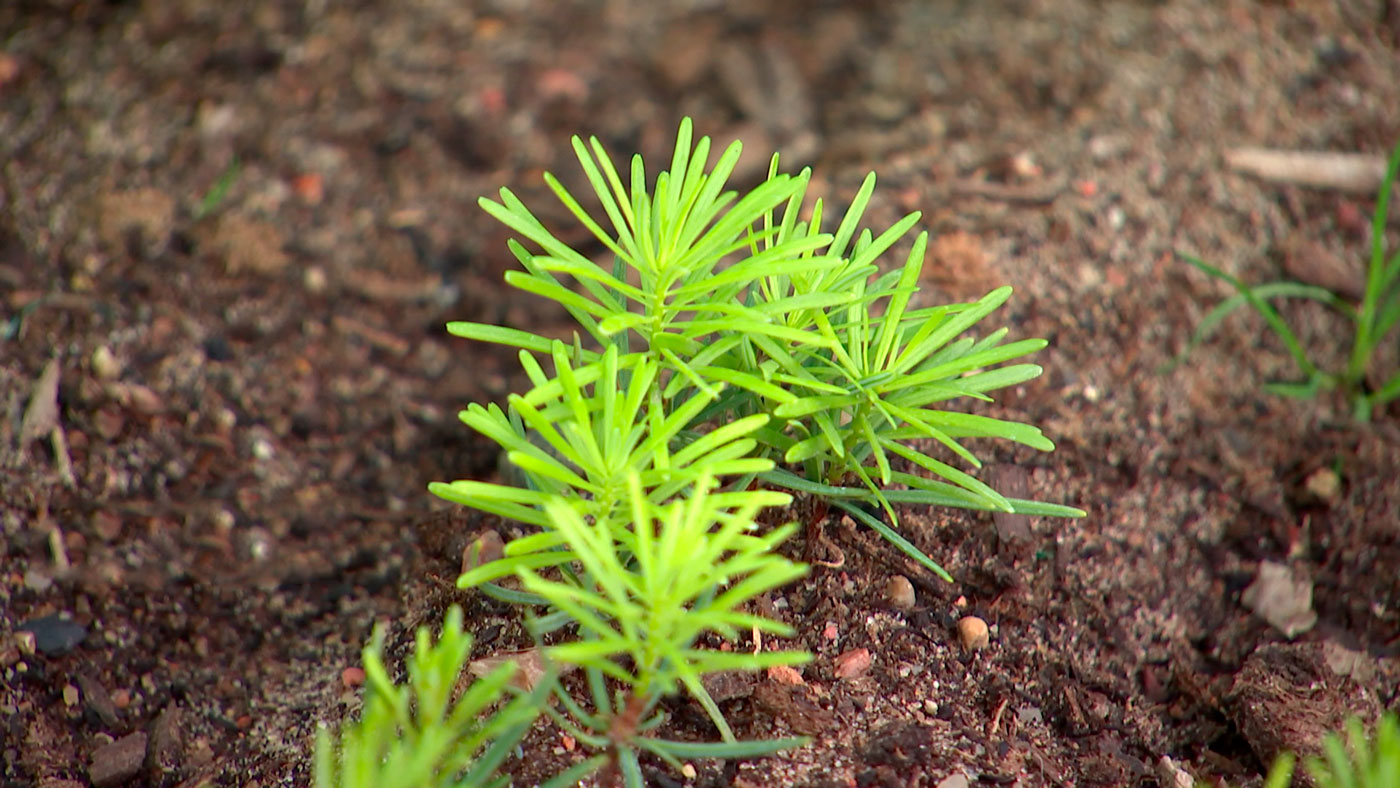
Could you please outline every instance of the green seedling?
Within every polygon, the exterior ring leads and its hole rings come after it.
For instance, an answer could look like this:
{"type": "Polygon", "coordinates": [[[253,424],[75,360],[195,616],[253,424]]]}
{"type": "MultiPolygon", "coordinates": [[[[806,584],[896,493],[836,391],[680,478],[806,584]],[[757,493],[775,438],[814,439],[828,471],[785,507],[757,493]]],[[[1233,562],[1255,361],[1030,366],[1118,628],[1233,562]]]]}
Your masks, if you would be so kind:
{"type": "Polygon", "coordinates": [[[1357,305],[1326,289],[1294,281],[1282,281],[1253,286],[1193,256],[1178,252],[1182,259],[1209,275],[1230,284],[1238,292],[1212,309],[1201,322],[1184,351],[1171,366],[1179,364],[1195,347],[1208,338],[1233,311],[1246,305],[1256,310],[1283,343],[1303,378],[1299,381],[1268,383],[1267,391],[1292,398],[1312,398],[1323,391],[1340,390],[1349,401],[1356,421],[1367,422],[1375,412],[1400,396],[1400,370],[1372,388],[1367,383],[1375,351],[1384,345],[1400,318],[1400,250],[1386,258],[1385,231],[1391,195],[1400,165],[1400,144],[1392,154],[1378,197],[1372,224],[1371,251],[1362,301],[1357,305]],[[1271,302],[1281,298],[1302,298],[1321,302],[1349,319],[1354,327],[1350,353],[1344,368],[1330,372],[1314,360],[1271,302]]]}
{"type": "Polygon", "coordinates": [[[1079,509],[1005,497],[954,464],[979,467],[967,440],[998,437],[1048,452],[1054,445],[1034,426],[944,408],[1035,378],[1040,367],[1015,361],[1045,346],[1042,340],[1005,341],[1007,329],[975,330],[1012,292],[1003,287],[972,303],[915,307],[927,235],[916,236],[902,266],[882,273],[880,258],[909,234],[919,216],[913,213],[877,235],[859,225],[875,184],[870,175],[832,233],[822,231],[823,203],[805,204],[810,173],[780,174],[776,155],[765,180],[742,196],[724,186],[741,153],[735,142],[709,168],[710,140],[694,140],[686,119],[669,168],[650,181],[640,156],[632,159],[626,184],[597,140],[573,145],[604,217],[596,218],[550,174],[545,180],[573,216],[610,254],[605,267],[558,239],[508,189],[482,207],[539,250],[509,242],[523,269],[505,275],[511,285],[564,306],[580,327],[569,343],[515,328],[465,322],[449,324],[454,335],[515,347],[530,388],[501,406],[470,405],[461,420],[499,445],[521,485],[467,480],[429,485],[437,496],[524,524],[531,532],[508,543],[503,558],[468,571],[457,583],[522,606],[548,669],[527,695],[498,672],[478,682],[448,715],[443,694],[417,677],[459,672],[467,650],[452,613],[439,653],[418,642],[434,669],[410,668],[410,687],[394,687],[377,660],[381,634],[365,655],[371,684],[364,720],[346,732],[338,752],[323,733],[318,752],[318,786],[371,784],[385,764],[427,780],[489,780],[530,721],[543,714],[581,743],[584,757],[545,783],[563,787],[593,774],[599,784],[641,788],[644,757],[678,767],[685,758],[751,758],[802,744],[803,740],[738,741],[702,679],[710,674],[802,663],[807,653],[737,649],[732,642],[749,632],[789,637],[789,626],[747,612],[758,599],[806,572],[777,550],[799,525],[759,526],[764,511],[791,507],[794,492],[828,499],[949,580],[947,573],[898,533],[895,503],[933,504],[1028,514],[1083,516],[1079,509]],[[664,697],[686,691],[705,710],[718,732],[718,742],[680,742],[658,738],[664,697]],[[584,678],[583,701],[559,678],[576,668],[584,678]]]}
{"type": "Polygon", "coordinates": [[[207,191],[194,211],[193,217],[196,222],[214,214],[222,204],[233,185],[241,173],[241,163],[236,155],[207,191]]]}
{"type": "Polygon", "coordinates": [[[714,477],[702,472],[687,496],[664,505],[654,502],[637,474],[631,473],[621,509],[612,515],[591,518],[577,499],[557,495],[544,505],[552,528],[547,539],[518,539],[507,546],[507,556],[461,576],[458,584],[467,588],[509,574],[517,576],[530,600],[558,612],[530,621],[538,638],[568,621],[579,639],[544,649],[551,663],[583,668],[592,708],[575,700],[556,680],[550,686],[558,703],[543,710],[582,744],[599,752],[566,774],[568,784],[597,769],[628,786],[642,786],[640,756],[648,752],[679,769],[684,758],[749,758],[801,744],[803,740],[738,741],[700,679],[706,674],[800,664],[811,657],[801,652],[755,652],[700,647],[702,637],[717,636],[732,640],[753,630],[788,637],[790,627],[742,610],[752,600],[803,575],[806,568],[781,556],[775,549],[794,529],[794,524],[760,533],[753,518],[762,508],[787,505],[788,494],[758,490],[735,494],[713,493],[714,477]],[[648,734],[664,721],[657,702],[683,688],[702,704],[724,740],[713,743],[667,741],[648,734]]]}
{"type": "Polygon", "coordinates": [[[510,755],[539,712],[546,691],[537,689],[533,695],[512,691],[510,683],[516,667],[509,662],[457,693],[471,648],[471,637],[462,630],[462,611],[455,606],[447,612],[441,636],[434,643],[425,627],[418,630],[406,684],[395,684],[381,658],[385,632],[380,626],[363,653],[366,681],[364,705],[360,719],[343,728],[336,742],[324,727],[318,733],[315,750],[314,785],[319,788],[490,788],[508,785],[509,779],[498,774],[499,765],[510,755]]]}
{"type": "Polygon", "coordinates": [[[653,502],[679,493],[706,466],[734,492],[758,484],[821,496],[844,508],[946,580],[948,573],[897,533],[896,503],[930,504],[1038,515],[1082,517],[1077,508],[1005,497],[958,466],[981,467],[966,440],[998,437],[1048,452],[1054,444],[1034,426],[944,408],[954,401],[991,401],[989,393],[1030,380],[1042,372],[1036,364],[1010,363],[1045,346],[1043,340],[1006,341],[1006,328],[972,333],[1012,292],[1005,286],[972,303],[913,308],[928,237],[919,233],[901,267],[883,273],[877,262],[915,226],[920,214],[910,214],[878,234],[859,226],[876,181],[869,176],[832,233],[822,231],[824,204],[805,202],[810,173],[780,174],[776,155],[765,180],[742,196],[725,188],[742,146],[731,144],[707,172],[710,139],[693,142],[689,119],[682,123],[670,169],[649,180],[640,155],[633,158],[625,183],[598,140],[573,145],[604,216],[596,219],[552,174],[544,177],[560,201],[613,258],[606,268],[562,241],[506,188],[482,207],[541,250],[509,242],[523,269],[506,273],[510,285],[561,304],[583,331],[568,345],[518,329],[463,321],[448,326],[458,336],[516,347],[534,389],[511,398],[507,408],[471,406],[462,420],[500,444],[528,482],[523,488],[468,480],[431,486],[443,498],[545,527],[542,503],[555,494],[581,499],[589,515],[605,516],[617,506],[625,473],[635,470],[653,502]]]}

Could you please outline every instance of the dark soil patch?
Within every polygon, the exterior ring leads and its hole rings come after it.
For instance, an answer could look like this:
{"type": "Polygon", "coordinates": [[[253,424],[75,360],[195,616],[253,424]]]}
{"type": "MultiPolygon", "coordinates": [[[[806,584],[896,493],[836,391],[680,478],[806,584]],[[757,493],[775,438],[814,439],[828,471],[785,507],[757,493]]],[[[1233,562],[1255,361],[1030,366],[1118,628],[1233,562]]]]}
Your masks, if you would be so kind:
{"type": "MultiPolygon", "coordinates": [[[[591,3],[46,1],[0,7],[0,525],[0,707],[6,784],[55,786],[124,780],[159,785],[303,785],[314,726],[353,713],[356,697],[340,683],[377,620],[391,623],[398,655],[409,631],[463,602],[484,655],[523,643],[510,611],[451,588],[464,542],[493,523],[428,498],[428,480],[494,475],[497,456],[452,417],[466,402],[498,400],[518,382],[510,354],[449,339],[442,324],[460,318],[551,330],[563,316],[503,286],[506,233],[475,207],[475,198],[507,184],[550,221],[562,215],[539,178],[544,168],[580,185],[567,137],[582,132],[660,162],[682,113],[719,140],[745,139],[751,180],[774,146],[817,172],[816,191],[844,200],[870,168],[880,173],[872,224],[918,209],[935,235],[926,284],[932,298],[963,298],[1007,282],[1019,291],[1002,317],[1018,336],[1047,336],[1043,376],[987,409],[1041,424],[1061,448],[1050,456],[987,446],[999,479],[1091,512],[1083,522],[1006,521],[956,512],[907,512],[904,531],[959,579],[942,585],[850,521],[828,522],[825,535],[847,558],[769,600],[816,658],[797,690],[756,678],[724,703],[743,736],[814,735],[811,746],[762,761],[699,765],[695,785],[948,785],[956,773],[993,785],[1153,785],[1165,755],[1196,775],[1250,786],[1279,746],[1305,746],[1347,713],[1396,706],[1400,660],[1400,425],[1393,407],[1365,428],[1348,423],[1341,402],[1290,403],[1262,393],[1262,382],[1290,375],[1287,357],[1256,320],[1238,317],[1173,375],[1159,373],[1222,290],[1171,257],[1185,249],[1256,281],[1332,261],[1360,270],[1373,197],[1265,184],[1226,170],[1221,153],[1237,144],[1385,153],[1400,136],[1400,63],[1393,3],[1217,0],[1154,2],[591,3]],[[1290,641],[1244,606],[1243,594],[1271,564],[1313,583],[1316,623],[1290,641]],[[61,443],[21,428],[49,363],[61,443]],[[989,648],[964,653],[952,625],[970,613],[993,625],[989,648]],[[918,601],[907,613],[889,608],[881,590],[894,573],[913,579],[918,601]],[[874,660],[861,676],[837,678],[838,657],[864,647],[874,660]],[[1318,471],[1340,474],[1335,496],[1308,491],[1318,471]],[[20,625],[39,619],[41,654],[31,655],[20,625]],[[232,187],[217,201],[205,196],[230,171],[232,187]]],[[[574,757],[543,727],[513,767],[524,785],[574,757]]],[[[1341,324],[1302,308],[1304,341],[1341,359],[1341,324]]],[[[675,735],[711,736],[702,715],[677,700],[675,735]]]]}

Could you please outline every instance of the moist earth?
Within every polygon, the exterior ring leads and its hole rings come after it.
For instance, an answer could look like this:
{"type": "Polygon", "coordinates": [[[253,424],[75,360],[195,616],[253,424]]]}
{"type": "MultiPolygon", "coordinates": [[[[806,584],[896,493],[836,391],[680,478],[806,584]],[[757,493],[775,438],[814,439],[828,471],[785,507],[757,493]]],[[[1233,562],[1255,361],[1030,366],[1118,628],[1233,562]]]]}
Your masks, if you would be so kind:
{"type": "MultiPolygon", "coordinates": [[[[357,713],[353,670],[376,622],[388,627],[391,664],[399,665],[413,629],[462,604],[482,658],[529,644],[512,609],[454,588],[464,546],[482,532],[512,527],[429,497],[428,481],[495,476],[497,452],[453,417],[466,403],[498,401],[524,384],[510,352],[449,338],[443,324],[461,318],[569,336],[565,313],[503,284],[509,234],[474,204],[505,185],[588,254],[600,253],[543,186],[544,170],[584,191],[568,138],[595,134],[615,154],[665,161],[682,115],[719,142],[745,141],[738,185],[754,184],[776,148],[787,167],[813,166],[813,192],[841,205],[871,169],[881,178],[867,220],[881,227],[916,209],[933,236],[920,299],[964,300],[1009,283],[1017,294],[996,316],[1017,337],[1047,337],[1043,375],[975,411],[1037,423],[1059,446],[1049,455],[986,442],[983,479],[1089,512],[1077,522],[919,509],[901,513],[902,532],[957,578],[947,585],[850,520],[828,519],[791,546],[825,563],[763,603],[797,633],[775,645],[814,653],[798,686],[750,675],[725,682],[722,707],[742,737],[811,736],[809,745],[761,760],[694,763],[694,778],[648,762],[655,785],[960,786],[1175,786],[1181,774],[1252,787],[1280,749],[1309,749],[1348,716],[1397,706],[1400,648],[1400,408],[1357,425],[1340,399],[1281,400],[1262,386],[1297,375],[1284,348],[1256,316],[1234,315],[1178,368],[1163,371],[1225,289],[1176,257],[1189,252],[1251,282],[1296,277],[1354,295],[1364,274],[1376,187],[1349,191],[1262,180],[1226,166],[1227,153],[1244,146],[1384,155],[1400,138],[1400,10],[1394,0],[916,1],[861,2],[382,2],[19,0],[0,7],[0,636],[0,770],[6,785],[306,785],[313,732],[357,713]],[[965,651],[955,625],[968,615],[990,624],[988,646],[965,651]],[[885,593],[894,576],[910,579],[915,601],[885,593]]],[[[586,754],[542,724],[508,763],[517,785],[531,785],[586,754]]],[[[1317,359],[1343,364],[1350,325],[1312,304],[1284,310],[1317,359]]],[[[714,739],[703,711],[675,699],[666,736],[714,739]]],[[[1400,342],[1379,349],[1373,381],[1397,368],[1400,342]]]]}

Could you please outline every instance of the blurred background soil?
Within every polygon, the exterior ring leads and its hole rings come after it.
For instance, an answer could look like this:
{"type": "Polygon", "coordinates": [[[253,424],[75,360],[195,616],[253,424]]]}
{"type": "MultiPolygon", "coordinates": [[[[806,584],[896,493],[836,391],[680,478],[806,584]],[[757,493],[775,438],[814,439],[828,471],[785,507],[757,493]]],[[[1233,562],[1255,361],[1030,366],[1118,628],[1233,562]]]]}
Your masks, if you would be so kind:
{"type": "MultiPolygon", "coordinates": [[[[523,645],[511,612],[451,588],[466,540],[496,523],[429,498],[426,482],[496,474],[496,453],[453,417],[468,402],[498,401],[520,383],[512,354],[448,338],[443,323],[458,318],[564,333],[564,314],[503,285],[507,235],[475,203],[506,185],[561,232],[571,225],[540,179],[544,170],[581,189],[569,137],[595,134],[615,155],[666,161],[682,115],[719,142],[745,141],[738,185],[755,183],[776,148],[786,168],[814,167],[813,192],[843,205],[872,168],[881,179],[866,221],[882,226],[915,209],[933,234],[923,299],[962,300],[1007,283],[1018,292],[998,316],[1018,336],[1046,336],[1045,375],[978,411],[1037,422],[1060,447],[1051,455],[987,444],[985,479],[1091,512],[1084,521],[1021,520],[943,511],[906,513],[905,533],[959,579],[952,587],[924,574],[868,531],[833,522],[826,536],[848,559],[774,596],[773,611],[800,631],[781,645],[815,652],[800,688],[752,677],[724,705],[743,736],[812,735],[810,746],[761,761],[697,764],[693,779],[650,764],[657,785],[1169,785],[1175,771],[1252,786],[1279,747],[1306,747],[1345,715],[1396,706],[1400,627],[1400,434],[1395,407],[1358,427],[1338,399],[1294,403],[1261,392],[1263,382],[1293,376],[1287,354],[1256,318],[1238,315],[1175,372],[1161,373],[1224,290],[1172,256],[1188,251],[1254,282],[1296,276],[1345,291],[1361,279],[1376,194],[1266,182],[1227,168],[1224,153],[1239,146],[1386,154],[1400,138],[1400,10],[1394,0],[1033,0],[836,2],[327,0],[12,0],[0,7],[0,775],[7,785],[302,785],[315,726],[355,713],[358,691],[346,679],[376,621],[388,624],[395,645],[454,600],[467,606],[479,656],[523,645]],[[951,625],[969,613],[992,624],[989,647],[964,653],[951,625]],[[895,609],[883,588],[900,573],[917,589],[912,609],[895,609]]],[[[542,725],[510,766],[523,786],[582,756],[542,725]]],[[[1349,326],[1316,308],[1288,309],[1307,346],[1340,363],[1349,326]]],[[[713,738],[702,713],[676,700],[670,734],[713,738]]],[[[1376,369],[1394,371],[1400,350],[1391,342],[1376,369]]]]}

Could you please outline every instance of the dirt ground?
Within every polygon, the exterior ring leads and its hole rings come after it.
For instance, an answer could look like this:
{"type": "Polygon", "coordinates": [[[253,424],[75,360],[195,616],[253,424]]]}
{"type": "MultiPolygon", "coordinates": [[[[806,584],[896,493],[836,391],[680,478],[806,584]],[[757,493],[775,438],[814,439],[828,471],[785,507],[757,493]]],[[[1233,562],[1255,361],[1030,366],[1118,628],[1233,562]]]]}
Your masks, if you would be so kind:
{"type": "MultiPolygon", "coordinates": [[[[0,529],[0,765],[6,785],[305,785],[310,736],[356,709],[342,681],[377,620],[389,623],[397,655],[410,629],[464,603],[482,656],[522,645],[510,611],[452,588],[464,541],[493,522],[428,497],[428,481],[493,476],[497,455],[453,417],[468,402],[498,401],[519,382],[511,354],[449,338],[442,325],[459,318],[554,331],[563,315],[503,286],[507,235],[474,201],[507,185],[558,228],[562,212],[540,181],[544,169],[580,185],[568,137],[596,133],[615,154],[665,159],[682,114],[719,141],[745,140],[749,183],[774,147],[817,172],[814,189],[839,203],[871,168],[880,174],[871,223],[920,209],[934,236],[925,284],[928,299],[967,299],[1005,282],[1018,291],[999,316],[1017,337],[1046,336],[1045,375],[981,411],[1039,423],[1060,448],[1045,455],[987,443],[985,478],[1090,512],[1083,521],[1022,520],[948,511],[906,512],[904,532],[958,579],[945,585],[851,522],[830,522],[826,537],[847,556],[770,600],[800,634],[781,644],[816,654],[797,690],[758,677],[737,686],[723,706],[742,736],[812,735],[806,748],[741,764],[698,763],[692,780],[652,763],[655,785],[960,786],[1167,786],[1176,778],[1164,756],[1199,779],[1252,787],[1279,747],[1307,747],[1350,711],[1370,715],[1400,699],[1400,407],[1357,427],[1336,398],[1298,403],[1265,395],[1262,383],[1293,375],[1286,354],[1255,318],[1237,316],[1174,373],[1161,372],[1223,289],[1172,256],[1188,250],[1252,280],[1325,274],[1341,288],[1359,279],[1375,195],[1264,182],[1227,169],[1222,156],[1237,145],[1385,154],[1400,138],[1400,5],[1392,0],[1031,0],[838,2],[325,0],[21,0],[0,6],[0,529]],[[965,614],[991,623],[990,646],[964,653],[952,625],[965,614]],[[897,573],[914,581],[914,608],[894,610],[883,589],[897,573]],[[836,672],[867,648],[869,669],[836,672]]],[[[555,731],[540,727],[510,766],[522,786],[575,758],[555,731]]],[[[1288,311],[1322,358],[1342,359],[1346,325],[1317,309],[1288,311]]],[[[671,734],[713,737],[701,712],[676,700],[671,734]]],[[[1379,367],[1394,370],[1400,351],[1392,342],[1379,367]]]]}

